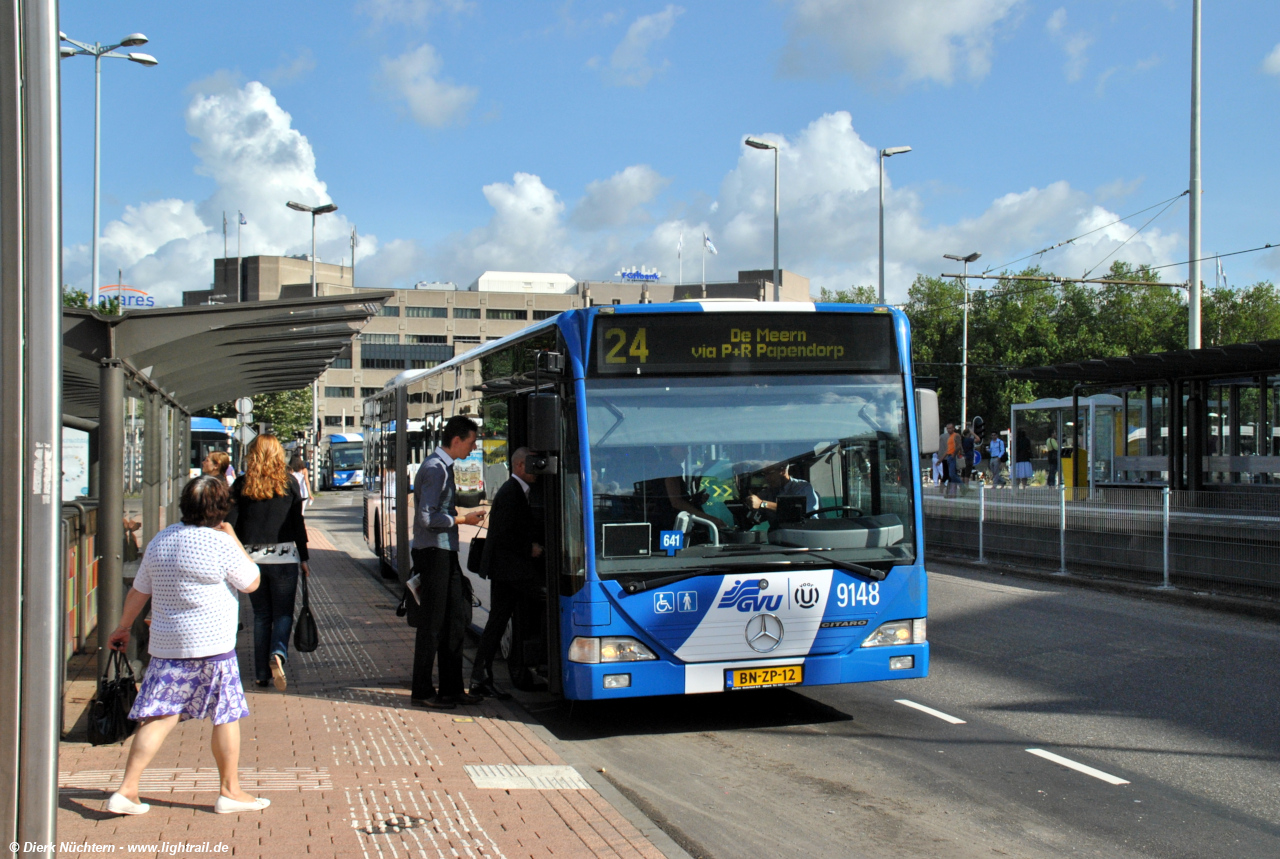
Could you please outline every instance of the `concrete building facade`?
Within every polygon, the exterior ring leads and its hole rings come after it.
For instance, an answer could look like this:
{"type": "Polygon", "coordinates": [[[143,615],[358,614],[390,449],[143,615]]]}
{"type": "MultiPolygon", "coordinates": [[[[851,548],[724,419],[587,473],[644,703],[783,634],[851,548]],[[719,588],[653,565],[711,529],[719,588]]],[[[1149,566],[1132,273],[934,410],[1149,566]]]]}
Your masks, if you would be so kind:
{"type": "MultiPolygon", "coordinates": [[[[773,288],[771,271],[740,272],[740,282],[706,284],[705,296],[700,284],[579,281],[564,273],[510,272],[486,271],[465,288],[451,283],[421,282],[412,289],[396,289],[394,295],[318,380],[318,415],[321,435],[358,431],[362,401],[403,370],[427,368],[567,310],[594,305],[648,303],[701,298],[734,298],[767,301],[809,301],[809,279],[784,270],[781,289],[773,288]]],[[[272,300],[310,295],[311,262],[305,257],[258,256],[215,260],[214,279],[210,289],[185,292],[183,305],[218,304],[272,300]]],[[[316,263],[317,295],[350,294],[358,290],[351,267],[316,263]]]]}

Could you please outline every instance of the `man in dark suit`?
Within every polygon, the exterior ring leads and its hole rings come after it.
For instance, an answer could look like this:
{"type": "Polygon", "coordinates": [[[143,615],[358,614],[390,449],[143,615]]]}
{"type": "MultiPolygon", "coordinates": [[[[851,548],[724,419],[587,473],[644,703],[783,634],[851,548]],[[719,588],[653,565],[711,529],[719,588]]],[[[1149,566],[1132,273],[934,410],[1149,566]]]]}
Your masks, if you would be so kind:
{"type": "Polygon", "coordinates": [[[466,606],[458,555],[458,524],[478,525],[485,514],[475,511],[459,516],[455,503],[456,491],[453,463],[475,450],[478,428],[474,421],[462,416],[454,416],[444,426],[441,445],[422,463],[414,482],[415,512],[411,555],[414,573],[420,577],[420,620],[416,633],[411,698],[411,704],[438,709],[453,709],[460,703],[477,703],[481,698],[465,693],[463,686],[463,644],[466,606]],[[433,668],[439,658],[439,689],[433,685],[433,668]]]}
{"type": "Polygon", "coordinates": [[[541,580],[541,559],[543,550],[528,498],[530,488],[538,478],[527,470],[528,448],[519,448],[512,456],[512,475],[495,496],[489,516],[489,527],[480,571],[491,583],[490,612],[475,658],[470,688],[473,695],[485,695],[504,700],[511,696],[493,685],[492,663],[505,630],[517,607],[523,601],[531,601],[541,580]]]}

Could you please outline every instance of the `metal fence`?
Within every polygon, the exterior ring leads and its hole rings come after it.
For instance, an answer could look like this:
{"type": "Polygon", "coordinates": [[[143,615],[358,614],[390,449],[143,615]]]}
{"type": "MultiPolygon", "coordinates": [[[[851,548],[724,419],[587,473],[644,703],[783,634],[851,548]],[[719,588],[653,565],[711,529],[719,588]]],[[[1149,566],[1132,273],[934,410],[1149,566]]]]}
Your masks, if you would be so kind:
{"type": "Polygon", "coordinates": [[[926,487],[924,503],[926,549],[935,554],[1017,563],[1063,573],[1072,572],[1108,575],[1168,587],[1208,589],[1245,596],[1280,597],[1280,494],[1230,491],[1197,492],[1139,488],[1096,488],[1038,487],[1021,490],[987,488],[976,484],[950,496],[944,488],[926,487]]]}

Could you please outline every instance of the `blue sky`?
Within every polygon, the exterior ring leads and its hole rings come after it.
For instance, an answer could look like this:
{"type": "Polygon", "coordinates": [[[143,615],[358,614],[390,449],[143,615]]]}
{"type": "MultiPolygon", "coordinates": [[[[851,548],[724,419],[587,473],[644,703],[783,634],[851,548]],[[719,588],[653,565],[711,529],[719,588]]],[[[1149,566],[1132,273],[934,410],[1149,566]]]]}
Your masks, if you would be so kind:
{"type": "MultiPolygon", "coordinates": [[[[1108,3],[1019,0],[737,0],[733,2],[471,2],[448,0],[204,4],[63,0],[60,28],[76,40],[109,42],[142,30],[161,65],[151,69],[114,59],[103,61],[102,283],[123,279],[175,304],[182,290],[206,287],[222,247],[221,211],[245,210],[244,253],[298,253],[309,249],[309,219],[284,208],[286,200],[339,203],[339,213],[320,219],[321,259],[339,262],[354,224],[360,235],[358,280],[366,285],[405,286],[424,279],[469,283],[485,269],[565,271],[581,279],[609,278],[623,265],[647,265],[676,280],[678,236],[685,234],[685,281],[699,278],[701,232],[709,231],[720,253],[707,259],[708,279],[732,279],[738,269],[772,266],[772,155],[743,147],[745,135],[761,135],[782,145],[781,264],[831,288],[876,282],[876,147],[910,145],[915,151],[887,161],[887,295],[900,300],[916,274],[951,271],[941,254],[982,251],[979,269],[1013,260],[1179,194],[1188,187],[1190,0],[1116,0],[1108,3]]],[[[1203,70],[1204,251],[1220,254],[1280,241],[1276,142],[1280,128],[1280,3],[1206,3],[1203,70]]],[[[63,61],[64,281],[87,285],[91,228],[93,71],[90,57],[63,61]]],[[[1184,198],[1136,237],[1148,214],[1043,256],[1044,267],[1077,276],[1114,257],[1159,265],[1186,260],[1187,205],[1184,198]]],[[[1277,279],[1280,250],[1226,259],[1232,285],[1277,279]]],[[[1166,269],[1166,280],[1185,280],[1183,267],[1166,269]]]]}

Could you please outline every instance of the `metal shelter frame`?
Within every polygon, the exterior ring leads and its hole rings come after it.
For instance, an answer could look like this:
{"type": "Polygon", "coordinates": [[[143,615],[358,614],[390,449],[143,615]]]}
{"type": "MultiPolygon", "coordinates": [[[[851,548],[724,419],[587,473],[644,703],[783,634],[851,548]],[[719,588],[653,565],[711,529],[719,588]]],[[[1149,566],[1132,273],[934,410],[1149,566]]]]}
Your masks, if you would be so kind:
{"type": "MultiPolygon", "coordinates": [[[[1103,358],[1007,371],[1011,378],[1074,383],[1072,394],[1076,433],[1080,425],[1078,415],[1081,392],[1117,392],[1146,387],[1147,440],[1164,433],[1164,451],[1160,456],[1130,457],[1146,471],[1166,471],[1170,489],[1197,491],[1215,488],[1207,477],[1216,472],[1280,474],[1280,457],[1265,454],[1248,457],[1211,455],[1212,442],[1209,421],[1210,387],[1221,386],[1232,388],[1233,412],[1238,412],[1238,388],[1257,386],[1262,397],[1259,412],[1269,441],[1277,419],[1267,428],[1266,415],[1276,410],[1267,406],[1269,379],[1280,373],[1280,340],[1263,341],[1121,357],[1103,358]],[[1167,392],[1162,427],[1152,425],[1152,387],[1164,387],[1167,392]]],[[[1271,393],[1272,407],[1280,406],[1280,391],[1271,393]]],[[[1238,426],[1231,433],[1238,442],[1238,426]]],[[[1079,449],[1078,437],[1072,447],[1079,449]]]]}

